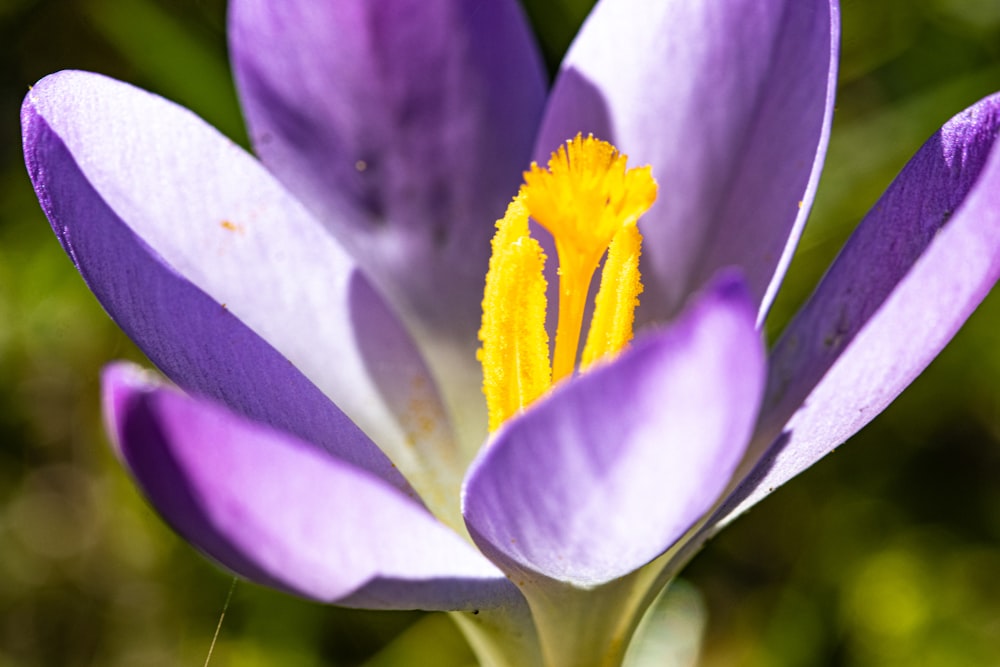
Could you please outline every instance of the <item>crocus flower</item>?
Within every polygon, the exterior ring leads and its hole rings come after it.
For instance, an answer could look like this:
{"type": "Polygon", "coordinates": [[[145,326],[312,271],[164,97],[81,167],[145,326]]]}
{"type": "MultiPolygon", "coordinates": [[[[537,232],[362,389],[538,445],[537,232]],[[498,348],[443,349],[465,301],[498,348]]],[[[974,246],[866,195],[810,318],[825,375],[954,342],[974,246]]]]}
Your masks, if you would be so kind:
{"type": "MultiPolygon", "coordinates": [[[[935,356],[988,291],[1000,272],[1000,97],[989,97],[952,119],[923,146],[862,222],[814,293],[772,349],[765,351],[759,331],[808,214],[824,157],[832,113],[839,25],[834,0],[599,1],[547,90],[535,43],[515,0],[281,0],[232,0],[229,15],[232,63],[258,162],[187,111],[148,93],[95,74],[65,71],[43,79],[27,95],[22,114],[26,162],[38,197],[62,245],[104,307],[173,384],[128,364],[111,365],[103,375],[105,418],[120,457],[164,520],[205,554],[241,577],[313,599],[348,607],[450,610],[484,665],[619,665],[635,625],[656,595],[712,533],[852,435],[892,400],[935,356]],[[489,435],[477,351],[491,236],[534,156],[539,164],[580,132],[607,141],[656,179],[658,199],[640,219],[642,293],[632,343],[577,373],[570,353],[567,376],[502,415],[489,435]]],[[[538,229],[539,252],[555,257],[538,229]]],[[[549,305],[557,300],[549,262],[549,305]]],[[[555,201],[571,210],[575,194],[555,201]]]]}

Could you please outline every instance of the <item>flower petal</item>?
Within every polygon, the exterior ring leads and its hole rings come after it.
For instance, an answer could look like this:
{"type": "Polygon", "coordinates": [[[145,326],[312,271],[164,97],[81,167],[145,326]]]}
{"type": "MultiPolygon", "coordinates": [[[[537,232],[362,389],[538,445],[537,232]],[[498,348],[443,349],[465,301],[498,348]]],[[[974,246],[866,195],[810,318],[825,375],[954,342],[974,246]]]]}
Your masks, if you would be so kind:
{"type": "Polygon", "coordinates": [[[727,0],[720,2],[602,0],[588,19],[567,56],[551,97],[535,154],[540,161],[561,142],[580,132],[591,132],[615,144],[636,165],[650,164],[661,187],[659,200],[639,224],[644,235],[643,278],[646,287],[638,317],[646,321],[666,320],[721,267],[738,265],[745,274],[762,321],[787,266],[810,207],[825,154],[833,109],[840,15],[835,0],[727,0]]]}
{"type": "Polygon", "coordinates": [[[371,608],[476,609],[511,595],[509,582],[488,561],[416,503],[376,477],[322,453],[298,439],[241,418],[209,402],[190,398],[155,381],[138,367],[118,363],[104,372],[104,401],[107,423],[119,454],[155,508],[187,540],[227,568],[254,581],[321,601],[371,608]]]}
{"type": "MultiPolygon", "coordinates": [[[[492,226],[518,188],[521,170],[526,168],[545,97],[545,81],[537,49],[517,1],[470,2],[459,0],[343,0],[337,2],[237,0],[230,3],[230,48],[239,91],[255,148],[267,166],[342,240],[412,328],[435,370],[469,382],[459,392],[478,397],[481,379],[474,355],[492,226]],[[462,355],[441,357],[457,344],[462,355]]],[[[477,401],[477,416],[484,418],[481,399],[477,401]]]]}
{"type": "MultiPolygon", "coordinates": [[[[107,311],[166,374],[186,389],[221,399],[237,411],[323,445],[350,462],[405,487],[399,473],[352,421],[379,444],[418,487],[422,486],[418,450],[423,447],[446,452],[453,446],[430,380],[408,336],[335,241],[255,160],[188,112],[160,98],[98,75],[65,71],[42,80],[28,94],[22,112],[26,162],[42,206],[68,254],[107,311]]],[[[453,471],[456,495],[462,468],[453,471]]]]}
{"type": "Polygon", "coordinates": [[[717,517],[726,523],[843,442],[885,408],[940,352],[1000,276],[1000,94],[984,99],[951,120],[922,147],[859,226],[812,296],[788,327],[771,354],[767,396],[758,429],[741,474],[747,476],[717,517]]]}
{"type": "Polygon", "coordinates": [[[742,281],[732,275],[720,280],[670,328],[638,341],[616,360],[565,383],[500,429],[470,470],[463,496],[463,511],[473,539],[488,556],[508,573],[524,570],[578,586],[596,586],[631,572],[663,552],[715,503],[743,453],[755,420],[764,377],[764,350],[754,325],[755,311],[742,281]]]}

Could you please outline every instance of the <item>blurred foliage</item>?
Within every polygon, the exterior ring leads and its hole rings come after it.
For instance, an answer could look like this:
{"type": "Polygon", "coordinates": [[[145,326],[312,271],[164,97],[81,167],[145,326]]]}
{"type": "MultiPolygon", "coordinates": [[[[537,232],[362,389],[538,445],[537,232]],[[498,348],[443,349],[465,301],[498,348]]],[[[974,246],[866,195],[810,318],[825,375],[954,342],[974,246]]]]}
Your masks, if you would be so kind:
{"type": "MultiPolygon", "coordinates": [[[[0,130],[0,523],[0,666],[203,665],[232,581],[168,531],[143,502],[113,459],[100,429],[97,393],[100,367],[112,358],[142,358],[97,306],[50,233],[23,172],[16,121],[20,101],[32,82],[62,67],[96,70],[159,92],[192,108],[237,141],[246,142],[226,64],[224,0],[4,0],[0,5],[0,118],[8,119],[0,130]]],[[[1000,302],[991,296],[943,355],[893,406],[852,442],[784,488],[714,540],[684,573],[708,611],[702,665],[948,666],[997,664],[1000,656],[1000,346],[997,342],[1000,302]]],[[[807,294],[846,237],[909,156],[944,120],[1000,86],[1000,5],[994,0],[844,0],[841,81],[829,158],[810,223],[775,308],[772,335],[807,294]]],[[[243,583],[236,585],[211,665],[387,665],[411,663],[413,655],[432,655],[439,666],[471,664],[471,656],[445,616],[351,611],[314,605],[243,583]]],[[[525,0],[552,70],[589,9],[589,0],[525,0]]]]}

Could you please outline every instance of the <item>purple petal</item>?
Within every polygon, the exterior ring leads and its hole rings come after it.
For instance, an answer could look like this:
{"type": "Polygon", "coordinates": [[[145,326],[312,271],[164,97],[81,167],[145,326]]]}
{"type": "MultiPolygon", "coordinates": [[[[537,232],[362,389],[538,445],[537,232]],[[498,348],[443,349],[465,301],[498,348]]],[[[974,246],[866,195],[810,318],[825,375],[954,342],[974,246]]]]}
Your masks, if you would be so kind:
{"type": "Polygon", "coordinates": [[[468,353],[457,362],[469,366],[476,395],[480,380],[474,357],[482,294],[494,221],[501,217],[526,168],[544,102],[545,84],[539,55],[518,3],[513,0],[341,0],[337,2],[240,0],[230,3],[230,47],[239,90],[256,151],[283,183],[341,238],[423,341],[436,348],[441,337],[468,353]]]}
{"type": "Polygon", "coordinates": [[[557,387],[550,395],[505,425],[473,464],[464,490],[463,509],[470,532],[481,549],[507,573],[525,570],[579,586],[596,586],[631,572],[662,553],[716,502],[742,455],[756,417],[764,376],[764,351],[755,327],[755,310],[741,280],[731,276],[721,280],[671,327],[638,341],[618,359],[557,387]]]}
{"type": "Polygon", "coordinates": [[[767,398],[747,464],[756,466],[720,513],[720,521],[730,520],[846,440],[887,406],[939,353],[1000,277],[1000,150],[996,141],[1000,130],[1000,95],[992,95],[952,119],[920,149],[857,229],[813,295],[786,330],[771,354],[767,398]]]}
{"type": "Polygon", "coordinates": [[[26,162],[41,204],[68,254],[107,311],[165,373],[184,388],[223,400],[238,412],[296,434],[405,489],[406,483],[365,433],[374,438],[403,466],[414,456],[413,443],[447,449],[447,429],[431,383],[407,335],[336,242],[255,160],[187,111],[123,83],[88,73],[64,72],[43,79],[28,94],[22,112],[26,162]]]}
{"type": "Polygon", "coordinates": [[[744,272],[762,320],[784,273],[809,210],[825,154],[833,107],[840,16],[835,0],[727,0],[721,2],[601,0],[567,55],[553,92],[535,153],[539,160],[576,132],[591,132],[615,144],[636,165],[650,164],[660,184],[660,198],[640,223],[644,237],[643,276],[646,287],[638,317],[646,321],[665,321],[721,267],[738,266],[744,272]]]}
{"type": "Polygon", "coordinates": [[[189,398],[154,381],[138,367],[119,363],[104,372],[104,402],[107,421],[119,454],[153,505],[181,536],[230,570],[253,581],[321,601],[372,608],[475,609],[509,595],[510,584],[488,561],[411,499],[378,478],[320,452],[296,438],[243,419],[211,403],[189,398]]]}

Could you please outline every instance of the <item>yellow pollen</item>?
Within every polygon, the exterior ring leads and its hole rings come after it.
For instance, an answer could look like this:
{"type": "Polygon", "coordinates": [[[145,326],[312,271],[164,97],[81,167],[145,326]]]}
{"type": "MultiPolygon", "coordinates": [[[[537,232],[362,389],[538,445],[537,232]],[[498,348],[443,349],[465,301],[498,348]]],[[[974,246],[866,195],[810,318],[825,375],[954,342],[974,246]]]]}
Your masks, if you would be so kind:
{"type": "Polygon", "coordinates": [[[497,220],[483,302],[483,316],[479,337],[482,345],[477,356],[484,370],[484,393],[487,397],[490,432],[548,390],[551,384],[548,338],[545,325],[547,283],[543,275],[545,256],[538,242],[529,235],[528,214],[520,193],[509,205],[503,219],[497,220]]]}
{"type": "Polygon", "coordinates": [[[622,228],[615,236],[610,245],[602,274],[586,344],[581,357],[581,368],[585,369],[602,358],[613,356],[631,340],[633,335],[634,311],[639,303],[639,295],[643,289],[640,279],[639,264],[642,236],[634,223],[622,228]]]}
{"type": "Polygon", "coordinates": [[[600,359],[616,354],[631,340],[635,307],[642,289],[638,265],[642,238],[635,223],[657,198],[657,186],[649,167],[627,169],[627,158],[609,143],[579,134],[553,153],[545,170],[534,163],[524,175],[525,183],[497,225],[484,296],[479,358],[482,365],[491,432],[548,390],[551,384],[574,373],[587,297],[595,270],[607,254],[581,364],[584,369],[600,359]],[[559,263],[558,322],[551,368],[545,323],[547,286],[543,273],[545,257],[538,242],[529,235],[529,215],[553,236],[559,263]]]}

